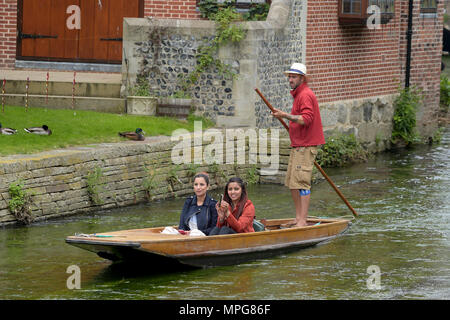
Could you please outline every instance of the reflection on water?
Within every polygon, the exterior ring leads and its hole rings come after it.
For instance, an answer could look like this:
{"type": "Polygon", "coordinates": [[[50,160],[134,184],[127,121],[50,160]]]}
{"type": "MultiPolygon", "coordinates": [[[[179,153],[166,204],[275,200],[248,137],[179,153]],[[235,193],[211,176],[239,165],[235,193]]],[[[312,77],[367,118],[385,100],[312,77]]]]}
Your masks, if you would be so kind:
{"type": "MultiPolygon", "coordinates": [[[[343,169],[326,169],[328,174],[360,215],[344,235],[326,243],[294,253],[232,266],[149,274],[144,267],[137,268],[121,265],[113,265],[92,253],[64,244],[65,236],[80,232],[86,233],[177,224],[184,198],[122,209],[40,223],[27,227],[7,228],[0,230],[0,298],[7,299],[284,299],[450,299],[450,246],[449,242],[450,226],[449,218],[450,202],[448,195],[450,188],[450,132],[446,131],[442,145],[380,155],[367,163],[343,169]],[[66,289],[67,269],[69,265],[78,265],[81,270],[81,290],[66,289]],[[367,288],[367,267],[377,265],[381,271],[380,279],[381,289],[372,291],[367,288]]],[[[258,185],[249,188],[249,194],[256,207],[258,218],[278,218],[293,217],[293,207],[289,192],[281,185],[258,185]]],[[[309,215],[323,217],[335,217],[352,216],[350,211],[325,181],[314,185],[309,215]]]]}

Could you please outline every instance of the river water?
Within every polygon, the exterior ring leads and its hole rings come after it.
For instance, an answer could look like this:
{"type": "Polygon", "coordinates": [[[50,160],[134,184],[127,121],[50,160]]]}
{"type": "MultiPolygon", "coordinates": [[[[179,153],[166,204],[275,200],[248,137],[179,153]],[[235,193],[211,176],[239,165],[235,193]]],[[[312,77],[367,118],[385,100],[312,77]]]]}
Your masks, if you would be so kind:
{"type": "MultiPolygon", "coordinates": [[[[326,169],[327,173],[360,215],[345,234],[327,243],[292,253],[233,266],[189,270],[176,272],[149,274],[142,270],[133,270],[115,265],[89,252],[64,243],[65,237],[77,233],[89,233],[177,224],[184,199],[169,200],[127,208],[42,222],[25,227],[11,227],[0,229],[0,299],[249,299],[450,299],[450,197],[450,130],[446,130],[441,145],[419,147],[397,153],[383,153],[366,163],[342,169],[326,169]],[[77,265],[81,272],[81,289],[69,290],[66,284],[68,278],[67,267],[77,265]]],[[[280,218],[293,217],[293,205],[288,190],[278,185],[256,185],[249,188],[250,198],[255,205],[258,218],[280,218]]],[[[320,217],[349,217],[351,213],[327,182],[323,181],[313,186],[310,215],[320,217]]]]}

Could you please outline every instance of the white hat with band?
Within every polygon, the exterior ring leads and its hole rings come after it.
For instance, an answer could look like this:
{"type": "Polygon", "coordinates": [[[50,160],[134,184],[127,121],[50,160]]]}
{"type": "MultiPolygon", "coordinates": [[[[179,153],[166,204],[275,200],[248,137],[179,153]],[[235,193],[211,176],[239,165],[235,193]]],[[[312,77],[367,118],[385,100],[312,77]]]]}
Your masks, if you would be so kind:
{"type": "Polygon", "coordinates": [[[290,74],[298,74],[306,76],[307,74],[307,70],[305,65],[300,63],[293,63],[289,70],[288,70],[283,73],[287,76],[290,74]]]}

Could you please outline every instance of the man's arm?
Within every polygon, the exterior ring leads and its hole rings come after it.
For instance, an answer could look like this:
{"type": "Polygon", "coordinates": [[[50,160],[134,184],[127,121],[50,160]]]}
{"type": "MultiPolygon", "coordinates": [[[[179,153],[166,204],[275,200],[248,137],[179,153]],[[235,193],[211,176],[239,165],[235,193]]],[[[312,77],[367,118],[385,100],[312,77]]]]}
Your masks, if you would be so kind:
{"type": "Polygon", "coordinates": [[[300,115],[293,115],[274,108],[274,112],[271,114],[277,118],[284,118],[290,121],[298,123],[302,125],[306,124],[305,123],[303,117],[300,115]]]}

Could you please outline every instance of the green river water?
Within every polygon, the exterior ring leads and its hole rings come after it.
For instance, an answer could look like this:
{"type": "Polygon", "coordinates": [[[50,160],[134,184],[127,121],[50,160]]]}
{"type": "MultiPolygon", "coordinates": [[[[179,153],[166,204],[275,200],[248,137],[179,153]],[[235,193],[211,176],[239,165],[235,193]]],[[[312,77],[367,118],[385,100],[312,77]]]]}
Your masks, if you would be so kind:
{"type": "MultiPolygon", "coordinates": [[[[143,270],[126,269],[116,266],[92,253],[66,244],[65,237],[77,233],[91,233],[177,224],[184,199],[175,199],[126,208],[35,223],[26,227],[7,227],[0,230],[0,299],[215,299],[400,299],[450,299],[450,196],[450,131],[446,130],[441,145],[423,146],[397,153],[383,153],[366,163],[346,168],[325,170],[360,215],[345,234],[329,242],[292,253],[232,266],[149,274],[143,270]],[[67,267],[77,265],[81,272],[81,289],[69,290],[66,284],[68,278],[67,267]],[[368,272],[368,267],[379,269],[379,286],[375,288],[368,286],[368,279],[374,274],[368,272]]],[[[294,216],[292,200],[287,189],[279,185],[257,185],[249,187],[249,196],[255,205],[258,218],[289,218],[294,216]]],[[[350,217],[351,213],[325,180],[313,186],[310,211],[310,215],[321,217],[350,217]]],[[[219,191],[211,191],[215,197],[219,191]]]]}

